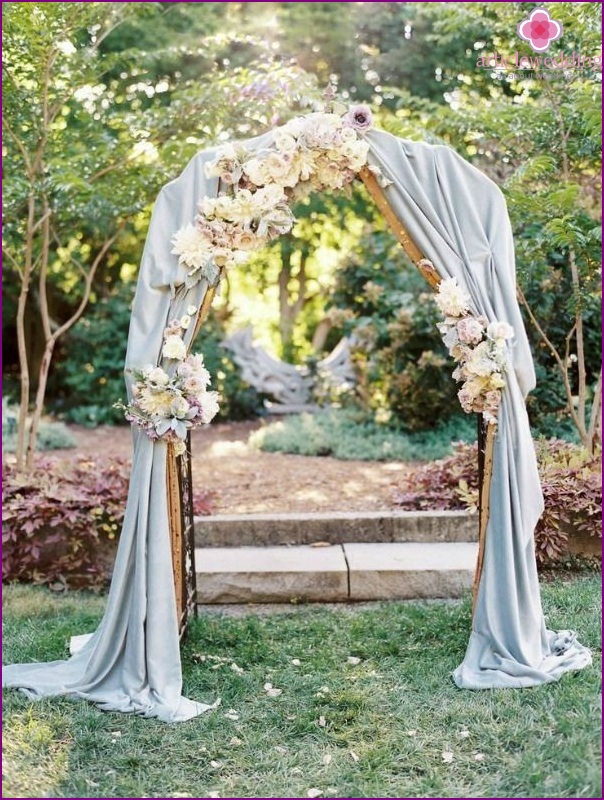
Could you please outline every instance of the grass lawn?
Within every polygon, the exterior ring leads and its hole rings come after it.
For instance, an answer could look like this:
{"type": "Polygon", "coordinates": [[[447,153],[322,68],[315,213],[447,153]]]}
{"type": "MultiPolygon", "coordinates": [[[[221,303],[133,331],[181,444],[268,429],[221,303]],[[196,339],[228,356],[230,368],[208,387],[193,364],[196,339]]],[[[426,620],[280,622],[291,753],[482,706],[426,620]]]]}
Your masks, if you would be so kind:
{"type": "MultiPolygon", "coordinates": [[[[335,608],[299,607],[294,612],[230,617],[207,614],[194,622],[183,652],[186,695],[207,702],[222,697],[222,707],[193,721],[171,726],[126,715],[99,712],[87,703],[58,699],[32,703],[16,691],[4,692],[4,797],[339,797],[600,797],[600,686],[599,665],[601,578],[584,576],[543,586],[543,600],[550,628],[576,627],[583,642],[594,648],[595,666],[566,676],[558,683],[530,690],[458,691],[448,675],[463,657],[470,624],[469,602],[395,602],[335,608]],[[267,682],[283,693],[265,691],[267,682]]],[[[14,586],[4,590],[4,658],[7,662],[64,658],[69,635],[91,631],[102,614],[103,599],[83,594],[54,595],[42,589],[14,586]]]]}

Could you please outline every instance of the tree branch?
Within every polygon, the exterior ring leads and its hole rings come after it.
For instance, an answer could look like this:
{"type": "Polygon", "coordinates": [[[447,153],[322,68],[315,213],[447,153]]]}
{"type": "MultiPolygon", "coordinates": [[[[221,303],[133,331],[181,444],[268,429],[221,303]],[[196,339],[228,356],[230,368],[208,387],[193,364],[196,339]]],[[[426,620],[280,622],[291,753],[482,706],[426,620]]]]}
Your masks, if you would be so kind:
{"type": "Polygon", "coordinates": [[[555,360],[561,375],[567,398],[570,414],[583,442],[586,442],[586,433],[584,423],[579,417],[574,407],[573,396],[568,373],[568,369],[562,360],[557,350],[534,315],[520,286],[517,286],[517,296],[526,309],[532,324],[538,332],[543,342],[550,351],[555,360]]]}
{"type": "Polygon", "coordinates": [[[26,169],[30,177],[33,175],[31,161],[28,153],[18,136],[16,135],[8,121],[4,115],[2,115],[2,121],[3,127],[5,127],[9,135],[16,145],[19,151],[20,151],[25,163],[26,169]]]}

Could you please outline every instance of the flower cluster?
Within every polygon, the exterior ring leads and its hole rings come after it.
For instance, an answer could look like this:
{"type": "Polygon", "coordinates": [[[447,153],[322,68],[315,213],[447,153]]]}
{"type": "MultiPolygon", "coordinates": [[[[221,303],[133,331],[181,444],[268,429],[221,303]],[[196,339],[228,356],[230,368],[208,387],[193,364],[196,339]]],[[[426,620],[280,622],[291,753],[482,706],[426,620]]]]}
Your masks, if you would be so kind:
{"type": "Polygon", "coordinates": [[[469,296],[458,286],[455,277],[441,281],[435,301],[446,319],[438,327],[449,353],[459,363],[453,373],[455,380],[463,383],[458,395],[463,410],[467,413],[482,412],[487,422],[496,424],[502,389],[507,385],[504,376],[507,366],[507,341],[514,336],[513,328],[505,321],[496,321],[489,323],[483,316],[477,317],[470,312],[469,296]]]}
{"type": "Polygon", "coordinates": [[[191,305],[183,317],[171,321],[164,331],[162,358],[169,362],[177,362],[170,374],[160,366],[149,365],[132,373],[136,381],[132,389],[132,401],[127,405],[115,404],[124,409],[126,419],[144,430],[149,438],[156,440],[160,438],[175,444],[177,454],[185,452],[185,440],[189,429],[210,422],[219,410],[217,391],[207,391],[211,380],[201,354],[188,355],[182,334],[191,324],[191,315],[197,313],[197,308],[191,305]]]}
{"type": "Polygon", "coordinates": [[[273,130],[271,146],[255,152],[230,144],[221,148],[215,160],[206,166],[207,177],[218,177],[223,188],[217,199],[203,198],[195,222],[181,228],[172,239],[173,253],[179,256],[179,263],[188,269],[185,285],[188,289],[204,277],[212,286],[219,280],[222,270],[246,262],[252,251],[260,248],[269,240],[290,231],[295,221],[289,205],[315,191],[340,189],[352,181],[361,168],[366,164],[369,145],[360,135],[372,126],[371,112],[367,106],[355,106],[342,116],[336,113],[316,112],[291,120],[286,124],[273,130]]]}

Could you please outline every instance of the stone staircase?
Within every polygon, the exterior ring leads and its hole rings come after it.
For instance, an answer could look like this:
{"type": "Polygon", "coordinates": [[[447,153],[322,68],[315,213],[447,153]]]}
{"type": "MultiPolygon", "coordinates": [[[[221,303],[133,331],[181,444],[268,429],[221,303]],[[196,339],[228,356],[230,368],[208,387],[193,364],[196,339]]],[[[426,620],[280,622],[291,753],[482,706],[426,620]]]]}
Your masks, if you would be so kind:
{"type": "Polygon", "coordinates": [[[471,588],[477,553],[477,518],[462,512],[386,512],[342,513],[220,515],[197,518],[195,528],[198,603],[203,604],[236,603],[342,602],[366,600],[458,597],[471,588]]]}

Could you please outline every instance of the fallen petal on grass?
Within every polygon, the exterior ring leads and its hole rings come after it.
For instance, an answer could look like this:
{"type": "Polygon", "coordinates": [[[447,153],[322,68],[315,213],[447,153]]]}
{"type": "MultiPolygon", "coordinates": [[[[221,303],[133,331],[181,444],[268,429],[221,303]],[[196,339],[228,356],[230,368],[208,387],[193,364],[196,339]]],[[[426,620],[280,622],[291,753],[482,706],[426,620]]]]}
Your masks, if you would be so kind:
{"type": "Polygon", "coordinates": [[[353,656],[349,656],[347,659],[347,664],[355,666],[361,663],[361,658],[353,656]]]}
{"type": "Polygon", "coordinates": [[[318,720],[318,723],[319,727],[326,727],[326,719],[324,716],[320,716],[318,720]]]}
{"type": "Polygon", "coordinates": [[[454,754],[449,751],[445,751],[441,753],[442,761],[445,763],[450,763],[452,762],[454,758],[454,754]]]}
{"type": "Polygon", "coordinates": [[[240,667],[234,662],[232,663],[231,663],[230,667],[232,671],[238,674],[242,674],[244,673],[244,669],[240,667]]]}
{"type": "Polygon", "coordinates": [[[478,752],[480,753],[475,753],[473,757],[475,761],[483,761],[485,758],[485,754],[478,752]]]}
{"type": "Polygon", "coordinates": [[[307,797],[311,798],[315,798],[320,797],[323,793],[323,791],[319,789],[315,788],[312,788],[307,791],[307,797]]]}
{"type": "Polygon", "coordinates": [[[291,660],[291,664],[295,666],[300,666],[301,664],[301,663],[300,659],[296,658],[295,658],[291,660]]]}
{"type": "Polygon", "coordinates": [[[467,730],[463,730],[458,733],[460,738],[469,738],[470,734],[471,733],[467,730]]]}
{"type": "Polygon", "coordinates": [[[332,756],[329,752],[322,757],[322,763],[326,766],[328,766],[332,761],[332,756]]]}
{"type": "Polygon", "coordinates": [[[354,762],[358,762],[360,759],[358,755],[352,750],[350,750],[349,753],[354,762]]]}

